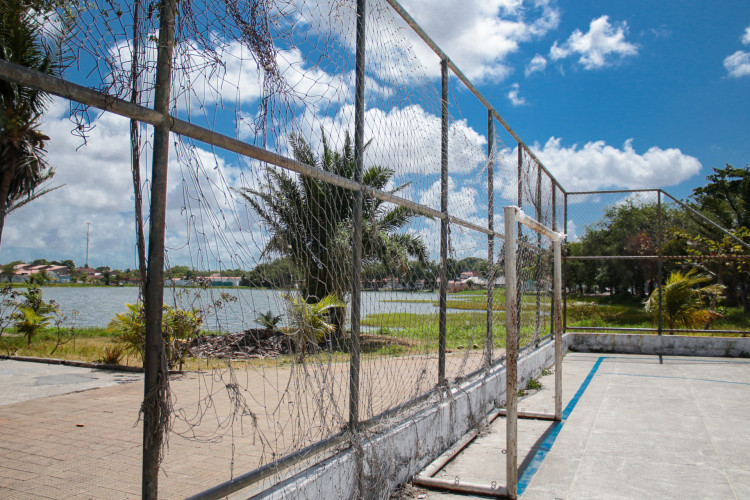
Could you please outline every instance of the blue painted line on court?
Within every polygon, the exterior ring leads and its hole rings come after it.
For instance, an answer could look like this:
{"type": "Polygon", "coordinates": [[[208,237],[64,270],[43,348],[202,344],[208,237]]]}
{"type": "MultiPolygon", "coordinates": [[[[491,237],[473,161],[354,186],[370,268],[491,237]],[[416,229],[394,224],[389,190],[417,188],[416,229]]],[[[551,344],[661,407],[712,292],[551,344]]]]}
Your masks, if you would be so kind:
{"type": "Polygon", "coordinates": [[[521,495],[529,485],[534,475],[538,470],[551,449],[565,422],[575,407],[589,385],[594,376],[597,372],[603,360],[609,358],[609,356],[600,356],[581,385],[571,400],[565,408],[562,415],[562,421],[556,422],[548,435],[541,444],[538,450],[525,470],[518,481],[517,488],[517,495],[521,495]]]}

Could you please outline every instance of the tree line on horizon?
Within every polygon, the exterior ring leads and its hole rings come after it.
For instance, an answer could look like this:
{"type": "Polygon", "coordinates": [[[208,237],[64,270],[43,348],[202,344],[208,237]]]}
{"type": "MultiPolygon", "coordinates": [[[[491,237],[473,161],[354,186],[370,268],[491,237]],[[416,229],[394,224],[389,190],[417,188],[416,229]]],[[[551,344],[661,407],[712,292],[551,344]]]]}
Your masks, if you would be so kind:
{"type": "MultiPolygon", "coordinates": [[[[724,305],[750,310],[750,258],[750,250],[723,232],[722,227],[744,243],[750,243],[750,165],[740,169],[728,164],[723,168],[714,168],[705,186],[694,188],[688,200],[688,205],[715,223],[711,224],[688,210],[678,206],[661,203],[661,234],[659,234],[659,208],[656,202],[642,203],[631,199],[605,209],[602,219],[586,227],[584,235],[577,241],[567,243],[569,256],[652,256],[660,254],[667,256],[684,256],[684,258],[664,260],[662,276],[665,282],[672,272],[689,272],[692,268],[715,284],[724,285],[724,305]],[[705,260],[706,256],[717,258],[705,260]]],[[[574,294],[605,293],[645,298],[659,286],[656,260],[606,260],[568,261],[565,286],[574,294]]]]}

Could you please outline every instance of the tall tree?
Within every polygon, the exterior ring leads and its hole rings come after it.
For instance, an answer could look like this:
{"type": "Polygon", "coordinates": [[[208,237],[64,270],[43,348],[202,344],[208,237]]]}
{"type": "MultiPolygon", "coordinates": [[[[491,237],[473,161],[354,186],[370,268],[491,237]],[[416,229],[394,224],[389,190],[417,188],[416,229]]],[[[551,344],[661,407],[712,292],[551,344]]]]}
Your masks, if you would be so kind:
{"type": "MultiPolygon", "coordinates": [[[[694,189],[691,198],[697,204],[696,208],[709,218],[730,232],[738,239],[750,243],[750,165],[743,168],[736,168],[729,164],[722,168],[713,168],[713,173],[706,178],[708,182],[705,186],[694,189]]],[[[697,261],[692,264],[713,276],[720,283],[725,285],[726,305],[732,306],[743,305],[745,312],[750,312],[750,263],[743,256],[735,258],[697,261]]],[[[715,225],[706,222],[697,218],[693,218],[693,225],[682,236],[686,243],[687,254],[704,254],[724,256],[740,256],[749,254],[747,247],[730,237],[715,225]]]]}
{"type": "MultiPolygon", "coordinates": [[[[39,130],[40,119],[50,99],[47,94],[21,85],[0,79],[0,241],[2,237],[5,218],[9,211],[23,203],[42,194],[34,191],[38,186],[53,176],[53,170],[45,158],[45,142],[50,139],[39,130]]],[[[0,58],[48,74],[56,74],[59,67],[54,61],[54,49],[45,43],[41,33],[41,25],[34,15],[40,3],[21,0],[0,0],[0,58]]]]}
{"type": "MultiPolygon", "coordinates": [[[[307,302],[314,303],[333,293],[343,299],[350,288],[351,268],[351,242],[354,196],[349,190],[305,176],[294,177],[280,170],[268,168],[268,184],[260,189],[243,188],[237,191],[258,214],[269,230],[271,237],[264,252],[290,257],[302,276],[302,295],[307,302]]],[[[428,255],[422,239],[399,231],[417,215],[411,210],[386,204],[376,198],[365,198],[363,210],[363,266],[378,261],[393,269],[402,269],[408,266],[408,257],[414,257],[423,263],[428,255]]],[[[295,160],[346,178],[353,178],[355,162],[353,145],[347,132],[342,151],[335,151],[329,146],[328,139],[323,135],[323,150],[320,156],[316,155],[309,143],[297,135],[289,138],[295,160]]],[[[380,190],[387,189],[395,170],[380,166],[371,166],[364,171],[363,184],[380,190]]],[[[406,186],[399,186],[388,191],[394,194],[406,186]]]]}
{"type": "Polygon", "coordinates": [[[713,168],[714,173],[705,178],[710,182],[705,186],[694,189],[691,198],[697,203],[700,210],[725,228],[732,230],[742,227],[750,228],[750,165],[743,168],[736,168],[727,163],[725,168],[713,168]]]}
{"type": "MultiPolygon", "coordinates": [[[[571,255],[641,256],[646,255],[655,255],[658,251],[658,206],[654,203],[645,204],[631,199],[605,209],[603,219],[587,227],[585,235],[581,239],[579,244],[571,245],[571,255]]],[[[647,296],[646,283],[656,278],[656,263],[647,261],[633,265],[633,261],[623,260],[604,260],[573,267],[568,277],[568,286],[590,286],[596,283],[603,287],[609,288],[613,293],[625,293],[629,290],[636,295],[647,296]]],[[[680,213],[674,209],[661,205],[662,235],[666,235],[669,228],[675,224],[675,219],[680,213]]],[[[671,264],[667,263],[666,267],[671,269],[671,264]]]]}

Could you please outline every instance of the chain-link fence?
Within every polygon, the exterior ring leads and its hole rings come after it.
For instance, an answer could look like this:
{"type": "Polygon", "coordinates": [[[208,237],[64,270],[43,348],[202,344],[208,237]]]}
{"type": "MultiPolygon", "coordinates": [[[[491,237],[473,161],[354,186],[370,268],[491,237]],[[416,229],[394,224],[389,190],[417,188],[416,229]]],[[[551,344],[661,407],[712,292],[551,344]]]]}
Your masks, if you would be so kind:
{"type": "Polygon", "coordinates": [[[587,331],[705,335],[746,335],[750,331],[747,266],[750,261],[750,245],[744,228],[726,228],[692,206],[659,189],[585,192],[570,192],[566,197],[568,239],[565,276],[566,304],[565,318],[567,331],[587,331]]]}
{"type": "MultiPolygon", "coordinates": [[[[103,401],[79,399],[77,409],[92,415],[111,400],[114,415],[88,427],[89,436],[75,438],[83,457],[75,465],[62,460],[44,486],[60,492],[74,479],[86,485],[79,495],[101,497],[137,494],[140,475],[144,498],[194,495],[212,499],[246,487],[262,488],[345,447],[356,447],[374,431],[427,400],[444,397],[448,388],[505,360],[505,309],[501,207],[514,204],[554,231],[561,231],[565,220],[565,191],[472,84],[395,1],[321,2],[139,2],[95,2],[67,4],[49,12],[44,25],[50,40],[65,32],[61,53],[76,56],[63,81],[0,60],[1,78],[70,99],[75,132],[87,143],[113,139],[99,136],[100,110],[122,116],[129,133],[135,203],[134,240],[144,283],[143,300],[120,322],[130,331],[134,357],[142,356],[145,373],[145,399],[130,388],[130,407],[114,388],[103,401]],[[467,90],[479,98],[475,106],[487,115],[487,130],[472,129],[454,95],[467,90]],[[442,78],[437,84],[412,45],[425,42],[436,55],[442,78]],[[107,473],[85,479],[86,453],[107,473]],[[164,273],[180,263],[190,268],[184,276],[164,273]],[[187,368],[183,375],[169,376],[169,368],[187,368]],[[108,434],[117,419],[117,437],[108,434]]],[[[519,225],[518,275],[521,346],[531,350],[553,329],[552,252],[549,241],[519,225]]]]}

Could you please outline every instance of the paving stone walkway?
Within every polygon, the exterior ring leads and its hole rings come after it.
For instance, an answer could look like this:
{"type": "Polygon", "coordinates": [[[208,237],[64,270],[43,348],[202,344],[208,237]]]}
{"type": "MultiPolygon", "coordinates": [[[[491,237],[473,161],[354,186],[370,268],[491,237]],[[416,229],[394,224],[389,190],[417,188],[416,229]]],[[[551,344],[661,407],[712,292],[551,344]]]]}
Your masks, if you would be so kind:
{"type": "MultiPolygon", "coordinates": [[[[0,361],[0,382],[6,382],[0,401],[0,499],[135,499],[141,496],[142,429],[138,416],[143,394],[141,377],[94,370],[23,363],[11,369],[5,360],[0,361]],[[23,389],[10,383],[21,378],[27,382],[23,389]]],[[[312,359],[301,365],[229,370],[225,368],[176,376],[171,381],[176,418],[159,479],[159,497],[167,499],[184,498],[258,467],[340,431],[345,426],[348,413],[348,363],[317,363],[312,359]]],[[[362,418],[368,418],[431,389],[437,380],[437,357],[433,355],[365,358],[362,367],[362,418]]],[[[468,373],[482,365],[482,351],[450,354],[447,361],[448,378],[468,373]]]]}

